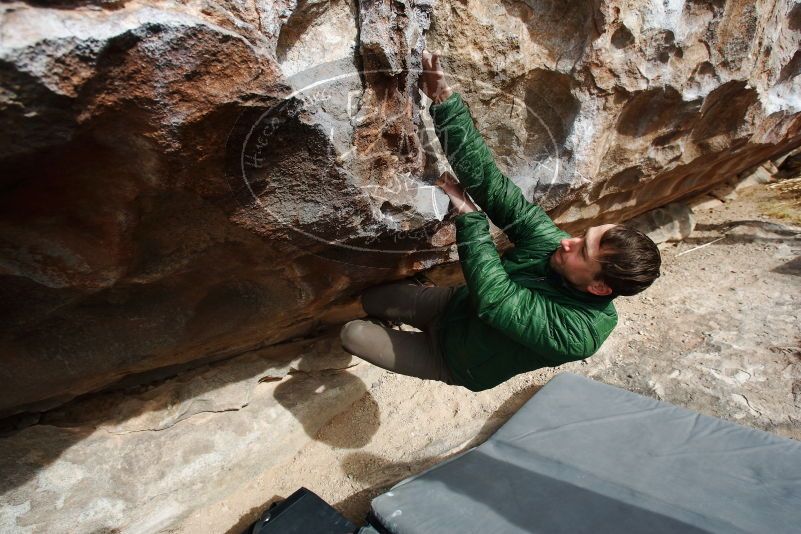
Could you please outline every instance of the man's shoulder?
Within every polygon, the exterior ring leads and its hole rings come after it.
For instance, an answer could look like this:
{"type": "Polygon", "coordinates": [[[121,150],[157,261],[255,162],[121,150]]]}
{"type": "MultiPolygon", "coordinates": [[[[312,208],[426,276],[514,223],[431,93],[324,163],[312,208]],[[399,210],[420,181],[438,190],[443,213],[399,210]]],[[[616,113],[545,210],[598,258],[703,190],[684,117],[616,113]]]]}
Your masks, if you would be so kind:
{"type": "Polygon", "coordinates": [[[563,284],[558,284],[558,293],[550,296],[558,306],[554,307],[560,314],[581,317],[593,325],[610,330],[616,325],[618,317],[613,298],[597,296],[568,287],[563,284]]]}
{"type": "Polygon", "coordinates": [[[581,354],[581,358],[587,357],[594,353],[604,343],[616,326],[618,318],[615,306],[611,299],[600,300],[593,302],[589,299],[563,298],[556,298],[560,305],[550,307],[554,316],[548,318],[554,327],[559,325],[565,330],[567,335],[572,341],[566,349],[571,360],[575,359],[575,354],[581,354]]]}
{"type": "MultiPolygon", "coordinates": [[[[529,201],[528,206],[519,219],[512,224],[528,229],[527,235],[523,236],[515,243],[521,252],[539,256],[552,253],[558,247],[563,239],[570,238],[570,234],[559,228],[543,207],[535,202],[529,201]]],[[[506,232],[509,228],[501,228],[506,232]]]]}

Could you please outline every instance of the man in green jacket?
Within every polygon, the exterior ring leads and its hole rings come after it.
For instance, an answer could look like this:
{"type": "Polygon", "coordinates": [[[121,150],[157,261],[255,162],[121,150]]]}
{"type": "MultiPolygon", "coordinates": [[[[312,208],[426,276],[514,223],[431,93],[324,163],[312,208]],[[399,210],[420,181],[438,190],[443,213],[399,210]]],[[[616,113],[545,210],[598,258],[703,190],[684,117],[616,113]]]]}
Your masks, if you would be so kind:
{"type": "Polygon", "coordinates": [[[633,295],[645,289],[658,277],[661,260],[657,247],[646,235],[625,226],[610,224],[591,227],[581,236],[573,237],[557,228],[542,208],[527,201],[518,187],[498,170],[460,95],[448,89],[438,58],[424,52],[421,87],[433,102],[430,108],[437,136],[459,181],[447,173],[437,183],[449,196],[458,215],[454,218],[458,251],[466,284],[457,288],[424,287],[404,282],[375,287],[362,294],[362,304],[368,317],[403,322],[419,328],[422,332],[397,331],[371,320],[349,321],[341,331],[342,346],[353,354],[382,367],[403,374],[461,385],[473,391],[488,389],[519,373],[587,358],[596,352],[618,322],[612,299],[620,295],[633,295]],[[509,236],[515,247],[501,258],[490,236],[488,217],[509,236]],[[484,209],[480,212],[470,197],[484,209]]]}

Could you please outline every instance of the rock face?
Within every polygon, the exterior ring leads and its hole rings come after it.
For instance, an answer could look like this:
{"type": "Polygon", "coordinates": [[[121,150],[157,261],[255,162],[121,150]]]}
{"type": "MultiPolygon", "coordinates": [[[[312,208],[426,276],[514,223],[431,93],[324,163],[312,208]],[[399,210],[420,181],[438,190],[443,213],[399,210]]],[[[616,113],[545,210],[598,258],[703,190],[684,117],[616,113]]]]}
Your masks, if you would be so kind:
{"type": "Polygon", "coordinates": [[[366,286],[455,259],[450,228],[441,224],[443,201],[431,184],[441,165],[415,82],[421,48],[441,49],[455,88],[463,94],[503,169],[569,230],[599,222],[623,220],[713,186],[801,143],[801,4],[790,2],[710,1],[548,2],[389,0],[282,0],[194,2],[88,0],[84,2],[11,2],[0,6],[0,350],[0,415],[42,408],[125,379],[140,379],[305,334],[334,317],[330,311],[366,286]]]}
{"type": "Polygon", "coordinates": [[[469,0],[458,5],[438,3],[428,38],[429,47],[439,47],[449,59],[448,67],[464,84],[473,112],[507,171],[523,188],[553,207],[552,215],[569,230],[594,222],[618,222],[706,188],[798,143],[800,79],[799,24],[801,5],[793,2],[761,3],[732,1],[628,2],[482,2],[469,0]]]}
{"type": "Polygon", "coordinates": [[[628,221],[628,225],[644,233],[657,244],[669,241],[680,241],[688,237],[695,227],[696,223],[693,211],[689,206],[683,203],[672,203],[663,207],[653,210],[628,221]]]}

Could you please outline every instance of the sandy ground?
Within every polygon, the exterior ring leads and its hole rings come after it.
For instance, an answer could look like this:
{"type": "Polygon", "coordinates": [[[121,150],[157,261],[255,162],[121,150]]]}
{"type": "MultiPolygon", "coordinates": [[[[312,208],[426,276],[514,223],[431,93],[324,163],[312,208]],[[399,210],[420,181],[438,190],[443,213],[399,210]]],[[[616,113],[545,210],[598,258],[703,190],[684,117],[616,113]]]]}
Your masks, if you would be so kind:
{"type": "MultiPolygon", "coordinates": [[[[764,185],[741,192],[739,198],[717,208],[698,212],[696,231],[683,242],[663,245],[663,275],[651,289],[636,297],[618,299],[619,325],[600,352],[585,361],[522,375],[490,391],[474,394],[455,388],[387,373],[368,386],[367,394],[322,428],[318,435],[286,466],[258,477],[242,491],[257,492],[279,498],[303,485],[317,492],[353,521],[362,523],[372,498],[397,482],[463,450],[481,443],[557,372],[569,371],[708,414],[801,440],[801,256],[801,235],[796,221],[770,218],[763,214],[776,204],[776,193],[764,185]],[[346,435],[358,436],[366,429],[372,429],[360,448],[343,448],[329,445],[347,441],[346,435]]],[[[235,507],[236,495],[191,516],[177,532],[193,530],[237,532],[256,516],[255,508],[232,527],[218,522],[235,507]]]]}

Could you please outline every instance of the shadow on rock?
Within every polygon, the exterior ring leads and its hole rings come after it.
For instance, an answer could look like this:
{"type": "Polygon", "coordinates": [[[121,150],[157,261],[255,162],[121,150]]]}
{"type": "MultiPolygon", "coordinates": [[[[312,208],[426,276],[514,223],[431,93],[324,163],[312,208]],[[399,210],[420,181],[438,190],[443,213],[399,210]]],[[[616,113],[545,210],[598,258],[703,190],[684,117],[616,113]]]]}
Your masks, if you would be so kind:
{"type": "Polygon", "coordinates": [[[797,276],[801,276],[801,257],[797,257],[793,259],[771,270],[771,271],[780,274],[790,275],[797,276]]]}
{"type": "Polygon", "coordinates": [[[742,220],[717,224],[697,224],[694,232],[717,232],[722,238],[715,241],[713,236],[693,236],[683,239],[682,243],[689,245],[702,245],[711,244],[715,246],[724,246],[758,241],[775,243],[792,242],[801,240],[801,233],[797,228],[773,222],[754,220],[742,220]]]}

